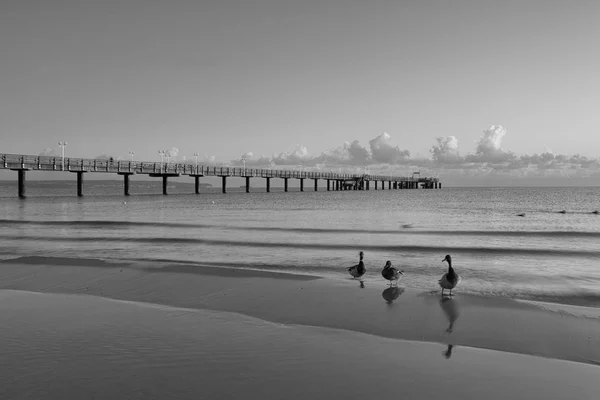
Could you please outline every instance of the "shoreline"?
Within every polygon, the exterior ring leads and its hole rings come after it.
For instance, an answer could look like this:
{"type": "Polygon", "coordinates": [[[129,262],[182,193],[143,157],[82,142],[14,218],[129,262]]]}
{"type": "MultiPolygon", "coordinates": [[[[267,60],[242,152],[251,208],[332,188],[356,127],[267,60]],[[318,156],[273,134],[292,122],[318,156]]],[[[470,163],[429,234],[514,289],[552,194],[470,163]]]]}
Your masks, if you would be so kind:
{"type": "MultiPolygon", "coordinates": [[[[188,260],[156,259],[143,259],[139,258],[121,259],[82,258],[68,257],[20,256],[16,257],[12,255],[7,258],[0,257],[0,264],[42,265],[51,267],[76,266],[83,268],[93,267],[116,268],[130,268],[134,270],[144,270],[148,272],[167,273],[181,273],[195,275],[208,275],[238,277],[260,277],[296,280],[310,280],[325,279],[332,282],[349,281],[360,282],[357,280],[349,279],[345,271],[345,267],[340,267],[337,275],[327,274],[316,274],[310,271],[305,271],[278,269],[270,265],[251,267],[238,262],[203,262],[188,260]]],[[[593,318],[600,318],[600,305],[596,305],[600,294],[588,292],[553,294],[541,294],[528,296],[518,295],[513,297],[489,295],[485,294],[464,292],[460,286],[458,293],[462,296],[485,299],[503,299],[517,302],[527,305],[533,305],[549,311],[571,313],[575,315],[593,318]]],[[[432,284],[433,289],[429,290],[422,287],[406,286],[403,282],[401,286],[411,290],[427,293],[439,291],[437,284],[432,284]]],[[[377,271],[365,277],[364,281],[370,284],[384,282],[377,271]]]]}
{"type": "Polygon", "coordinates": [[[0,262],[0,289],[45,293],[78,294],[117,300],[162,305],[170,307],[231,312],[279,324],[330,328],[368,334],[385,338],[455,345],[600,365],[600,319],[583,313],[583,307],[574,307],[579,313],[550,310],[537,304],[518,300],[457,294],[452,298],[441,298],[438,292],[425,292],[399,285],[397,289],[391,289],[383,282],[366,282],[362,289],[358,281],[350,279],[334,279],[260,271],[207,267],[175,266],[171,268],[102,266],[50,265],[39,260],[34,264],[19,264],[6,261],[0,262]]]}
{"type": "Polygon", "coordinates": [[[0,333],[0,365],[8,372],[0,377],[0,396],[13,399],[52,398],[178,399],[274,398],[283,393],[287,399],[332,398],[361,399],[375,397],[380,399],[413,398],[432,398],[443,393],[445,398],[529,399],[539,396],[548,399],[594,399],[600,387],[600,369],[593,365],[479,348],[386,338],[359,332],[329,328],[274,323],[237,313],[199,309],[184,309],[73,294],[40,293],[0,290],[0,321],[5,327],[0,333]]]}

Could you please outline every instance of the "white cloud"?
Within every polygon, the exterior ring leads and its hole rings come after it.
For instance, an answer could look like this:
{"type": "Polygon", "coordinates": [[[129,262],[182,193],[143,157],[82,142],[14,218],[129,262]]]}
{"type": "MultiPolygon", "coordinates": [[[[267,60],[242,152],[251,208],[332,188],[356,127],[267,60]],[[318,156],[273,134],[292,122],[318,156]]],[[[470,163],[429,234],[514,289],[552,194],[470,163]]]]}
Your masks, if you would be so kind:
{"type": "Polygon", "coordinates": [[[391,137],[387,132],[385,132],[369,141],[371,151],[372,159],[378,162],[392,164],[398,164],[402,163],[410,158],[410,152],[407,150],[402,150],[397,146],[390,145],[391,137]]]}

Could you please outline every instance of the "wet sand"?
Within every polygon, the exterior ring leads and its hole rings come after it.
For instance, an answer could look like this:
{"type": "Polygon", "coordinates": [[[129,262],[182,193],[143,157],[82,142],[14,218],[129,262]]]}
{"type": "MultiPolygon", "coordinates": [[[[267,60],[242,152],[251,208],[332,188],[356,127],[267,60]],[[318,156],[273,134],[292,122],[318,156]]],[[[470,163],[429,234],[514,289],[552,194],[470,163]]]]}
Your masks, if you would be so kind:
{"type": "Polygon", "coordinates": [[[211,398],[371,398],[490,397],[595,398],[600,387],[600,321],[591,310],[579,308],[565,312],[557,305],[551,309],[512,300],[462,296],[459,291],[453,299],[441,299],[439,292],[425,293],[405,288],[389,289],[381,279],[367,279],[363,289],[358,281],[319,279],[314,277],[189,266],[112,265],[76,266],[77,262],[27,259],[0,263],[0,364],[4,372],[0,382],[0,398],[211,398]]]}

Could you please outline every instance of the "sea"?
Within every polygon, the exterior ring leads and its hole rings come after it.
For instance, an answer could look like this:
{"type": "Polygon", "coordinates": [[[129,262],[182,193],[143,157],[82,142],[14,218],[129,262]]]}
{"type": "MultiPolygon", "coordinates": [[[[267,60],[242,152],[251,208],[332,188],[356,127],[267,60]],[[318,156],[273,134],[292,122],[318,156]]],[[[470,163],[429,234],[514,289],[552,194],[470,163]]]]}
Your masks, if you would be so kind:
{"type": "Polygon", "coordinates": [[[194,194],[193,183],[169,182],[169,195],[163,195],[158,182],[131,182],[131,196],[124,197],[121,181],[89,181],[85,182],[85,196],[77,198],[74,184],[57,181],[28,182],[27,199],[17,198],[16,182],[0,182],[0,260],[42,256],[48,260],[72,258],[93,264],[99,260],[108,263],[118,262],[198,265],[225,268],[261,270],[320,276],[327,279],[349,280],[347,268],[358,263],[358,253],[363,250],[367,272],[364,281],[385,283],[380,273],[387,260],[405,272],[400,285],[430,292],[440,291],[437,280],[448,270],[442,259],[448,254],[452,255],[453,266],[463,281],[454,293],[501,297],[593,307],[600,307],[600,193],[599,187],[522,187],[456,188],[405,190],[334,191],[291,188],[289,193],[274,187],[269,194],[262,188],[254,188],[250,194],[235,184],[224,195],[218,187],[203,187],[200,194],[194,194]]]}

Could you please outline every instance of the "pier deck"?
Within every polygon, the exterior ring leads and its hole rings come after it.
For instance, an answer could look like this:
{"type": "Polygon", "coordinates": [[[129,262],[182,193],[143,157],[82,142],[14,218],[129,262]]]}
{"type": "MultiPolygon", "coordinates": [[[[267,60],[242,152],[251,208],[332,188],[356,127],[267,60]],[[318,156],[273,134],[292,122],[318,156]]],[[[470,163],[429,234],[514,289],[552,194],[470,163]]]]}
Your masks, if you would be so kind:
{"type": "Polygon", "coordinates": [[[163,194],[167,194],[167,182],[169,177],[188,176],[195,178],[195,192],[199,194],[199,177],[211,176],[222,178],[222,192],[226,193],[226,178],[231,177],[246,178],[246,191],[249,192],[251,178],[266,178],[266,191],[270,192],[270,178],[279,178],[284,180],[284,190],[288,192],[288,179],[300,179],[300,191],[304,191],[304,179],[314,179],[314,191],[318,189],[318,180],[322,179],[327,181],[327,190],[370,190],[370,182],[374,182],[374,189],[377,190],[380,182],[381,189],[384,190],[387,182],[388,189],[442,188],[438,178],[407,176],[397,176],[362,174],[345,174],[329,172],[313,172],[284,169],[263,169],[236,167],[229,167],[184,163],[130,161],[99,159],[67,158],[48,156],[20,155],[11,154],[0,154],[0,169],[10,169],[18,172],[18,191],[19,197],[25,197],[26,179],[26,171],[50,171],[69,172],[77,174],[77,196],[83,196],[83,173],[110,173],[124,176],[124,195],[129,195],[129,176],[139,174],[144,174],[152,177],[163,178],[163,194]]]}

